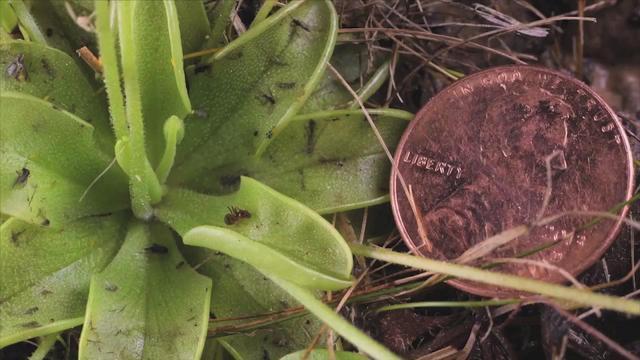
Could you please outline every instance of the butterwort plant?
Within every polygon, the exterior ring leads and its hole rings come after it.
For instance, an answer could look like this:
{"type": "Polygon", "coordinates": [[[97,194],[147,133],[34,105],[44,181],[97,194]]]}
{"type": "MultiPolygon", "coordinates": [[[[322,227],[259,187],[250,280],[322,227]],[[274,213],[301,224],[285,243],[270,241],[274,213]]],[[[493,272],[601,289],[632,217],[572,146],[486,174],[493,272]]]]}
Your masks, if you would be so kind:
{"type": "MultiPolygon", "coordinates": [[[[220,0],[209,10],[200,1],[2,1],[0,136],[1,140],[0,187],[2,220],[0,246],[0,348],[36,337],[42,346],[50,346],[61,331],[80,326],[79,357],[83,359],[200,359],[204,350],[219,347],[235,359],[298,359],[324,322],[369,355],[386,359],[394,356],[321,302],[323,292],[344,289],[352,285],[352,255],[346,242],[323,215],[387,202],[388,161],[362,110],[343,85],[350,84],[364,101],[375,92],[389,74],[385,62],[371,72],[359,46],[336,46],[337,16],[330,0],[292,1],[278,9],[273,1],[266,1],[245,33],[232,37],[228,24],[236,1],[220,0]],[[212,319],[237,318],[286,309],[302,303],[311,313],[247,333],[208,338],[208,330],[216,326],[212,319]],[[342,75],[344,82],[328,69],[330,62],[342,75]]],[[[411,115],[398,109],[369,109],[379,134],[390,146],[396,142],[411,115]]],[[[337,353],[347,359],[358,358],[355,354],[337,353]]],[[[329,356],[319,349],[318,358],[329,356]]]]}

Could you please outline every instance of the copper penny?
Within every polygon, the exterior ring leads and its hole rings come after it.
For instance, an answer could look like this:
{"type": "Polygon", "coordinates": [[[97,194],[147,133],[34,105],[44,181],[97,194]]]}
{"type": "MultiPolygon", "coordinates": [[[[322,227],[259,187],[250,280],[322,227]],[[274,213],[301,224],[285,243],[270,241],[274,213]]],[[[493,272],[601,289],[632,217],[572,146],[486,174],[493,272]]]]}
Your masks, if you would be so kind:
{"type": "MultiPolygon", "coordinates": [[[[576,276],[595,262],[611,244],[619,231],[628,208],[622,206],[632,193],[634,171],[629,143],[620,122],[609,106],[585,84],[559,72],[531,66],[504,66],[479,72],[459,80],[436,95],[422,108],[405,132],[396,150],[391,179],[392,206],[397,225],[404,240],[413,252],[431,258],[454,259],[474,245],[492,236],[517,226],[531,224],[553,215],[573,213],[542,226],[533,227],[529,233],[509,242],[473,264],[485,264],[498,258],[513,258],[534,251],[525,258],[559,267],[576,276]],[[617,208],[617,217],[593,223],[593,218],[575,212],[608,211],[617,208]],[[409,196],[413,198],[415,209],[410,205],[409,196]],[[548,173],[552,177],[549,188],[548,173]]],[[[555,268],[512,262],[497,265],[493,270],[554,282],[567,281],[555,268]]],[[[514,296],[519,292],[454,278],[449,284],[466,291],[485,296],[514,296]]]]}

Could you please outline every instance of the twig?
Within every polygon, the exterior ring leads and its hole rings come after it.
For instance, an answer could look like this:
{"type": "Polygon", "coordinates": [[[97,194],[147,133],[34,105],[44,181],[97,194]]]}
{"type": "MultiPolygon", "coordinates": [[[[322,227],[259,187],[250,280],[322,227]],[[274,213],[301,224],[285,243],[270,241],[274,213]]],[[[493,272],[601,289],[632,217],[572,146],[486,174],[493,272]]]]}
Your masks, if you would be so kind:
{"type": "Polygon", "coordinates": [[[578,13],[580,18],[582,18],[578,21],[579,31],[579,36],[577,53],[576,74],[576,78],[581,79],[583,74],[584,40],[584,23],[583,19],[585,7],[585,0],[578,0],[578,13]]]}
{"type": "Polygon", "coordinates": [[[91,51],[88,47],[84,46],[81,48],[76,50],[77,55],[86,63],[97,73],[101,74],[103,71],[102,63],[91,51]]]}

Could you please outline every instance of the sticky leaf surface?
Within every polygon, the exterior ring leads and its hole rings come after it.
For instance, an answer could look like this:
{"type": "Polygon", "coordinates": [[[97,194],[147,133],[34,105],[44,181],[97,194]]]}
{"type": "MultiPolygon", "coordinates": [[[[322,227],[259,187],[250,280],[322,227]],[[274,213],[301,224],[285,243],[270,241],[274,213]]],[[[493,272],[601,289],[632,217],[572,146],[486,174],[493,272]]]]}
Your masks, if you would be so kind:
{"type": "Polygon", "coordinates": [[[124,175],[117,166],[109,167],[111,159],[99,151],[93,137],[93,127],[88,123],[46,101],[27,95],[11,92],[3,92],[0,96],[0,155],[0,192],[2,212],[32,223],[55,227],[84,216],[103,214],[128,207],[128,197],[124,175]],[[98,176],[107,169],[103,176],[98,176]]]}
{"type": "Polygon", "coordinates": [[[92,273],[102,270],[115,255],[123,239],[126,228],[123,224],[125,214],[117,214],[108,216],[87,218],[66,224],[61,229],[52,229],[30,224],[14,218],[4,222],[0,228],[0,347],[31,338],[61,331],[81,324],[89,291],[89,286],[92,273]]]}
{"type": "Polygon", "coordinates": [[[211,293],[211,280],[196,273],[184,260],[177,249],[171,232],[161,224],[150,225],[135,222],[130,225],[124,244],[111,264],[102,272],[93,276],[80,345],[80,359],[112,358],[116,359],[199,359],[204,345],[209,313],[209,300],[211,293]]]}
{"type": "MultiPolygon", "coordinates": [[[[196,178],[189,186],[203,192],[228,192],[236,184],[232,181],[241,175],[250,176],[322,213],[341,211],[388,202],[388,190],[390,163],[371,127],[360,110],[318,112],[295,117],[283,132],[270,146],[262,158],[246,157],[232,165],[215,169],[196,178]]],[[[377,128],[391,152],[413,114],[397,110],[380,109],[371,111],[377,128]]]]}
{"type": "MultiPolygon", "coordinates": [[[[281,17],[274,15],[226,46],[234,48],[210,65],[197,67],[189,82],[193,107],[201,117],[193,116],[185,121],[185,139],[179,149],[172,183],[183,183],[201,174],[203,170],[214,168],[233,161],[239,157],[251,155],[264,150],[269,142],[276,137],[314,89],[335,45],[336,16],[330,1],[319,1],[293,2],[287,6],[297,6],[294,10],[281,17]]],[[[287,11],[286,7],[278,11],[287,11]]]]}

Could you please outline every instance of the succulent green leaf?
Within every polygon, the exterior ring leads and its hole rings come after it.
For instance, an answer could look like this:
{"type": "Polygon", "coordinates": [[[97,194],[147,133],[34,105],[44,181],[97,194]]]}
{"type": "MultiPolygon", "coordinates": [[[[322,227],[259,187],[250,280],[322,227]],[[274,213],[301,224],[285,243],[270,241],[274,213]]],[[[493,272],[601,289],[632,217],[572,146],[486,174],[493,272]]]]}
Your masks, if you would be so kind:
{"type": "Polygon", "coordinates": [[[185,54],[201,49],[202,45],[206,42],[210,35],[210,26],[204,6],[203,1],[181,0],[175,0],[175,5],[177,10],[180,26],[180,30],[182,49],[185,54]]]}
{"type": "Polygon", "coordinates": [[[242,35],[217,54],[213,64],[197,67],[190,79],[190,92],[193,106],[197,113],[204,114],[205,119],[194,116],[185,121],[186,137],[179,149],[174,171],[176,183],[187,182],[203,172],[232,162],[240,157],[254,155],[265,150],[268,143],[282,131],[312,92],[319,80],[331,55],[335,42],[337,22],[332,4],[326,0],[300,2],[294,1],[242,35]]]}
{"type": "Polygon", "coordinates": [[[176,116],[172,116],[164,123],[164,136],[166,145],[164,154],[156,170],[156,173],[160,182],[164,184],[174,163],[177,146],[182,140],[184,137],[184,125],[182,120],[176,116]]]}
{"type": "Polygon", "coordinates": [[[120,140],[129,134],[129,130],[126,118],[124,96],[121,84],[121,77],[114,33],[115,32],[111,23],[111,13],[110,4],[106,1],[98,1],[95,5],[95,9],[97,17],[96,22],[96,30],[98,37],[100,56],[103,66],[103,80],[108,99],[111,121],[116,139],[120,140]]]}
{"type": "Polygon", "coordinates": [[[263,273],[267,273],[277,277],[285,279],[306,288],[328,290],[339,290],[349,286],[352,282],[348,279],[342,279],[338,277],[323,273],[299,263],[295,260],[259,242],[251,240],[232,230],[213,226],[198,226],[187,232],[183,237],[183,242],[187,245],[204,247],[213,250],[222,252],[232,257],[251,264],[263,273]]]}
{"type": "Polygon", "coordinates": [[[349,281],[352,264],[352,259],[348,246],[336,230],[318,214],[296,201],[281,194],[251,178],[242,177],[237,191],[231,194],[220,196],[211,196],[180,189],[170,189],[161,203],[156,207],[155,216],[172,227],[183,236],[193,228],[203,225],[210,225],[231,230],[280,253],[293,261],[310,269],[345,281],[349,281]]]}
{"type": "MultiPolygon", "coordinates": [[[[160,185],[149,159],[149,147],[145,146],[146,135],[145,126],[153,121],[145,123],[143,113],[143,98],[148,98],[148,91],[143,97],[144,82],[140,82],[141,74],[146,70],[139,65],[141,45],[137,43],[139,33],[143,34],[148,33],[148,29],[137,32],[136,6],[147,6],[151,9],[164,11],[164,3],[154,2],[132,2],[126,1],[115,3],[118,18],[120,47],[126,104],[126,114],[129,131],[129,136],[118,140],[116,147],[125,150],[123,155],[119,156],[119,151],[115,151],[117,158],[130,179],[131,206],[136,217],[148,220],[152,214],[151,205],[160,200],[159,194],[156,190],[160,185]],[[126,156],[127,160],[122,161],[126,156]]],[[[160,144],[157,138],[151,143],[160,144]]],[[[147,44],[147,50],[151,49],[151,45],[147,44]]],[[[160,92],[160,88],[150,90],[160,92]]]]}
{"type": "Polygon", "coordinates": [[[10,34],[3,32],[5,31],[0,31],[0,43],[8,42],[13,40],[10,34]]]}
{"type": "Polygon", "coordinates": [[[22,73],[9,74],[4,70],[0,84],[0,91],[16,91],[44,99],[90,123],[95,128],[94,135],[101,150],[106,153],[112,153],[113,149],[114,139],[109,120],[109,115],[105,106],[104,97],[96,92],[70,56],[59,50],[37,43],[18,40],[0,44],[0,67],[7,70],[11,64],[21,63],[23,67],[22,73]]]}
{"type": "MultiPolygon", "coordinates": [[[[152,166],[156,167],[164,150],[163,125],[165,120],[173,115],[182,118],[192,110],[187,93],[182,57],[183,57],[177,8],[173,0],[118,2],[120,27],[121,52],[123,63],[125,90],[132,81],[139,92],[147,153],[152,166]]],[[[133,101],[130,93],[126,91],[127,103],[133,101]]],[[[130,122],[131,115],[127,114],[130,122]]]]}
{"type": "Polygon", "coordinates": [[[262,4],[262,5],[256,14],[255,18],[251,24],[251,26],[254,26],[258,24],[268,17],[271,12],[272,11],[274,6],[277,4],[277,0],[265,0],[262,4]]]}
{"type": "Polygon", "coordinates": [[[206,338],[211,290],[211,280],[197,273],[185,263],[176,246],[172,233],[162,224],[146,224],[135,221],[130,225],[124,244],[112,262],[106,269],[92,278],[83,330],[80,341],[79,359],[117,358],[122,359],[200,359],[206,338]]]}
{"type": "Polygon", "coordinates": [[[25,38],[28,38],[29,40],[41,43],[46,43],[45,36],[41,27],[37,22],[27,6],[25,4],[23,0],[8,0],[9,4],[13,10],[18,19],[18,21],[21,26],[21,30],[25,38]]]}
{"type": "MultiPolygon", "coordinates": [[[[388,201],[388,190],[390,163],[368,122],[360,110],[334,110],[296,116],[278,138],[274,141],[261,158],[245,157],[234,164],[204,173],[187,185],[191,188],[203,192],[228,192],[233,184],[230,180],[242,175],[250,176],[322,213],[329,213],[379,204],[388,201]]],[[[370,111],[378,130],[388,146],[393,150],[409,120],[414,116],[410,113],[392,109],[375,109],[370,111]]]]}
{"type": "Polygon", "coordinates": [[[0,25],[5,33],[11,33],[18,24],[18,20],[13,10],[8,1],[0,1],[0,25]]]}
{"type": "Polygon", "coordinates": [[[327,360],[333,359],[334,360],[365,360],[370,359],[363,355],[355,353],[342,351],[338,351],[334,352],[334,357],[330,357],[328,350],[324,349],[317,349],[307,353],[306,350],[299,351],[285,356],[280,359],[281,360],[327,360]],[[305,354],[307,355],[305,358],[305,354]]]}
{"type": "Polygon", "coordinates": [[[10,344],[38,336],[54,333],[82,324],[92,273],[102,270],[111,260],[120,246],[126,230],[125,221],[125,214],[118,214],[87,218],[68,223],[59,229],[52,229],[26,223],[15,218],[7,220],[0,228],[0,348],[10,344]]]}
{"type": "Polygon", "coordinates": [[[0,96],[0,194],[2,212],[29,222],[46,226],[56,227],[84,216],[104,214],[128,207],[129,200],[126,188],[126,178],[118,166],[113,166],[112,159],[98,150],[93,137],[93,127],[88,123],[46,101],[31,96],[13,92],[3,92],[0,96]]]}
{"type": "MultiPolygon", "coordinates": [[[[344,241],[324,219],[302,205],[249,178],[242,178],[237,192],[223,196],[208,196],[184,190],[171,189],[156,209],[156,217],[169,224],[183,235],[193,228],[203,224],[212,225],[242,234],[243,240],[261,244],[278,253],[312,270],[332,275],[338,279],[348,280],[353,260],[344,247],[344,241]],[[249,212],[250,217],[239,218],[234,224],[229,207],[249,212]],[[225,216],[230,224],[225,223],[225,216]]],[[[212,296],[212,310],[218,318],[252,315],[275,311],[294,306],[291,298],[251,266],[221,253],[200,248],[186,247],[186,251],[192,264],[198,264],[200,272],[212,278],[217,287],[212,296]]],[[[319,328],[319,322],[311,317],[305,316],[279,323],[276,329],[257,330],[255,335],[236,335],[220,339],[225,348],[240,359],[260,358],[265,352],[272,358],[277,358],[307,345],[319,328]]],[[[264,252],[263,257],[268,258],[264,252]]]]}

